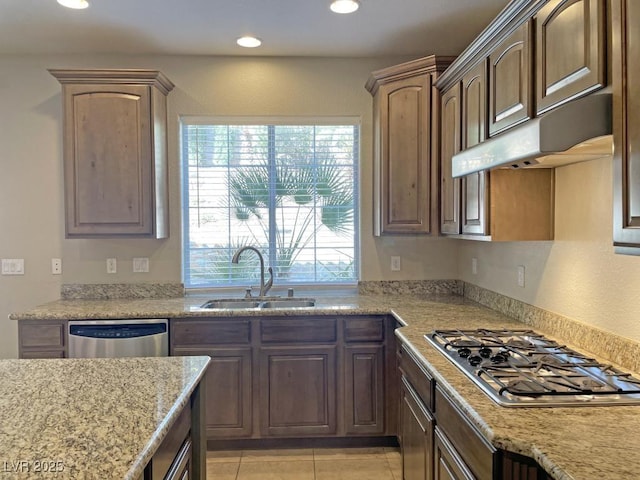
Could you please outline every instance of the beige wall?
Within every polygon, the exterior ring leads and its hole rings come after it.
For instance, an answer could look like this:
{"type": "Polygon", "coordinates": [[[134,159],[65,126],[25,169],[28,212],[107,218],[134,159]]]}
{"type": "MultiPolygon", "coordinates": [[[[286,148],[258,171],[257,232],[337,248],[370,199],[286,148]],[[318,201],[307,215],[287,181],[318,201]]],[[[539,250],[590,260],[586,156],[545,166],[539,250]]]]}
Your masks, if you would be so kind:
{"type": "Polygon", "coordinates": [[[331,59],[224,57],[36,56],[32,57],[0,57],[0,166],[0,258],[25,258],[25,276],[0,276],[0,358],[17,357],[17,325],[6,318],[10,312],[23,310],[59,298],[60,283],[181,282],[181,236],[178,116],[184,114],[246,115],[257,116],[347,115],[360,117],[362,122],[361,185],[361,278],[366,280],[391,279],[453,278],[457,275],[456,243],[449,240],[408,237],[377,239],[372,238],[371,191],[372,109],[371,98],[363,86],[372,70],[392,65],[407,59],[331,59]],[[168,98],[171,237],[167,240],[65,240],[63,226],[61,115],[60,85],[45,69],[66,67],[153,68],[162,70],[176,85],[168,98]],[[131,259],[138,256],[150,257],[150,273],[132,274],[131,259]],[[50,258],[63,258],[63,276],[53,276],[50,272],[50,258]],[[390,275],[390,255],[402,255],[402,271],[390,275]],[[107,257],[118,258],[118,274],[109,275],[104,271],[107,257]]]}
{"type": "Polygon", "coordinates": [[[0,358],[17,357],[17,326],[6,315],[59,298],[60,283],[180,282],[180,197],[178,119],[179,114],[252,115],[348,115],[362,118],[361,193],[361,278],[365,280],[459,278],[640,341],[640,323],[635,314],[640,308],[640,258],[614,255],[611,243],[611,159],[587,162],[557,169],[556,241],[495,244],[477,242],[411,237],[371,237],[371,98],[363,86],[371,70],[395,64],[402,59],[302,59],[206,57],[122,57],[36,56],[0,58],[0,258],[25,258],[25,276],[0,276],[0,358]],[[172,234],[169,240],[64,240],[60,86],[45,68],[86,67],[160,68],[177,86],[169,97],[169,157],[171,222],[172,234]],[[151,266],[149,274],[131,274],[131,258],[138,256],[149,256],[151,266]],[[50,258],[63,258],[63,276],[50,274],[50,258]],[[516,265],[526,266],[526,287],[516,287],[516,265]],[[118,258],[118,274],[105,274],[105,258],[118,258]],[[402,256],[402,272],[390,272],[389,265],[392,254],[402,256]],[[471,257],[478,258],[478,275],[471,275],[471,257]]]}
{"type": "Polygon", "coordinates": [[[640,319],[637,313],[640,308],[640,257],[613,254],[612,241],[612,159],[606,158],[566,166],[556,169],[556,199],[555,242],[519,242],[496,244],[466,241],[460,241],[459,262],[460,278],[478,285],[635,340],[640,342],[640,319]],[[525,288],[517,287],[517,265],[525,265],[525,288]],[[478,275],[471,274],[471,260],[475,256],[478,260],[478,275]]]}

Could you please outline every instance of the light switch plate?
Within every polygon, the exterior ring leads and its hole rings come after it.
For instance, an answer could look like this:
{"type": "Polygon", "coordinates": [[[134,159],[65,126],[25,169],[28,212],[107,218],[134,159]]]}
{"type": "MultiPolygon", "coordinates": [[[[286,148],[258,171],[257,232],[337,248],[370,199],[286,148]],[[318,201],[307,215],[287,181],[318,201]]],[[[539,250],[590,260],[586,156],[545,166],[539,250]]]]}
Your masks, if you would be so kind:
{"type": "Polygon", "coordinates": [[[1,275],[24,275],[24,259],[2,259],[1,264],[1,275]]]}
{"type": "Polygon", "coordinates": [[[133,272],[136,273],[148,273],[149,271],[149,259],[146,257],[137,257],[133,258],[133,272]]]}

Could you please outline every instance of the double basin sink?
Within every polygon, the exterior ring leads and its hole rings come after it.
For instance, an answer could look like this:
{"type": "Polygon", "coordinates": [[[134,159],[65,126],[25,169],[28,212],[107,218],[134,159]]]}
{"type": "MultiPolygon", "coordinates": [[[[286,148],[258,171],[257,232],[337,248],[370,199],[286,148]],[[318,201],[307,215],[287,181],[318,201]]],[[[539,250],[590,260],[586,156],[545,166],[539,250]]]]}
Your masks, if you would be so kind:
{"type": "Polygon", "coordinates": [[[280,309],[312,307],[315,306],[315,299],[311,298],[298,298],[284,297],[282,298],[276,297],[274,298],[269,298],[213,299],[206,302],[200,307],[204,309],[249,309],[253,308],[270,309],[280,309]]]}

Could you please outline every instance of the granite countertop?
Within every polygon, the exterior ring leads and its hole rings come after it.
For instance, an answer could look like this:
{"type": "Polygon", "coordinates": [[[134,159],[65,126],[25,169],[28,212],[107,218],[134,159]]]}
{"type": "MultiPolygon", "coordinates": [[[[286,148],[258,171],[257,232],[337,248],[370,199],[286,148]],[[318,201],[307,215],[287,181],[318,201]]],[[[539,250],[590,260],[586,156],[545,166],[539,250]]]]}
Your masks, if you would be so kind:
{"type": "MultiPolygon", "coordinates": [[[[29,311],[12,315],[13,319],[36,319],[185,317],[295,315],[352,314],[393,314],[403,326],[395,334],[412,349],[433,374],[436,380],[490,442],[496,447],[533,458],[554,478],[564,480],[572,479],[591,480],[635,478],[640,470],[640,462],[634,454],[640,447],[640,406],[524,408],[510,408],[497,405],[446,358],[422,338],[424,334],[438,328],[476,328],[527,327],[513,319],[461,296],[455,295],[372,294],[366,295],[350,294],[315,296],[317,300],[316,307],[285,310],[205,310],[198,308],[208,297],[188,297],[148,300],[60,300],[29,311]]],[[[534,324],[534,329],[558,341],[574,346],[570,340],[584,332],[574,329],[572,322],[556,329],[556,322],[546,322],[553,330],[546,330],[534,324]]],[[[575,347],[587,354],[586,348],[575,347]]]]}
{"type": "Polygon", "coordinates": [[[202,377],[210,357],[165,357],[157,358],[0,360],[0,479],[53,478],[78,479],[119,478],[136,480],[141,474],[202,377]]]}
{"type": "MultiPolygon", "coordinates": [[[[555,407],[551,408],[529,407],[504,407],[496,404],[443,355],[423,339],[424,334],[438,328],[496,328],[509,327],[522,328],[526,326],[488,309],[468,304],[453,307],[436,305],[407,306],[399,307],[395,310],[407,325],[396,331],[396,335],[411,348],[433,374],[436,381],[465,413],[472,422],[495,447],[534,458],[552,478],[563,480],[576,479],[582,480],[625,479],[637,478],[640,467],[640,461],[635,454],[640,448],[640,406],[555,407]]],[[[541,332],[559,341],[563,341],[545,332],[541,332]]]]}

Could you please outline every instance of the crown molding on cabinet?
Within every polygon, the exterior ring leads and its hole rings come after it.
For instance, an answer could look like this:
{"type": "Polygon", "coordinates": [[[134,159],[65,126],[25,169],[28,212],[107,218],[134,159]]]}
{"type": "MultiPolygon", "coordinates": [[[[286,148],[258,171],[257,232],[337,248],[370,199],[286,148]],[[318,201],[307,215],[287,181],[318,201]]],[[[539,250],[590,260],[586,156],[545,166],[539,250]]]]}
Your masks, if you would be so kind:
{"type": "Polygon", "coordinates": [[[486,57],[493,48],[506,37],[531,18],[546,4],[548,0],[512,0],[498,15],[456,59],[442,75],[440,75],[435,85],[441,91],[445,91],[449,88],[471,69],[480,60],[486,57]]]}

